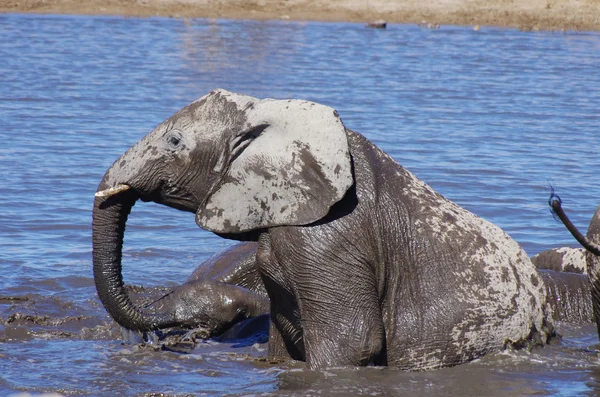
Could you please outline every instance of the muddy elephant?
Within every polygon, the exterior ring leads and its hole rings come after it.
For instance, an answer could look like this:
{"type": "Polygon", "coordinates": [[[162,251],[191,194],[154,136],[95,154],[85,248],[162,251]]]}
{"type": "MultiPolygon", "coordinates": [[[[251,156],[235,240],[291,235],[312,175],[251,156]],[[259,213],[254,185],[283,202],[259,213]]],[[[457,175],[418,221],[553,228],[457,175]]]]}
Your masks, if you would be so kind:
{"type": "Polygon", "coordinates": [[[553,250],[550,252],[541,253],[531,258],[545,284],[547,292],[547,311],[552,320],[557,321],[574,324],[582,324],[594,322],[590,283],[586,274],[568,264],[569,262],[565,262],[566,270],[555,270],[561,267],[557,260],[558,256],[562,255],[562,250],[558,253],[553,250]]]}
{"type": "Polygon", "coordinates": [[[586,251],[586,257],[585,270],[589,279],[592,299],[593,315],[596,323],[599,336],[600,336],[600,206],[598,206],[590,222],[586,235],[582,234],[570,220],[562,208],[562,202],[559,196],[552,191],[549,201],[549,204],[553,212],[563,223],[576,240],[581,244],[586,251]]]}
{"type": "Polygon", "coordinates": [[[334,108],[302,100],[262,100],[217,89],[180,110],[132,147],[107,170],[97,189],[93,212],[93,251],[94,275],[100,299],[111,316],[126,329],[148,330],[169,326],[177,321],[170,313],[149,312],[133,304],[123,286],[121,256],[124,231],[129,212],[137,200],[151,201],[194,213],[198,226],[225,238],[257,242],[256,265],[270,301],[269,354],[306,361],[308,368],[337,366],[388,365],[406,369],[428,369],[456,365],[511,346],[544,345],[553,334],[544,281],[522,248],[498,227],[451,202],[409,172],[362,135],[345,127],[334,108]]]}
{"type": "MultiPolygon", "coordinates": [[[[587,273],[587,251],[583,248],[559,247],[540,252],[533,256],[531,260],[545,280],[548,291],[548,301],[555,320],[572,323],[583,323],[594,322],[591,288],[587,273]]],[[[590,228],[594,228],[594,223],[600,224],[600,217],[595,216],[590,224],[590,228]]]]}

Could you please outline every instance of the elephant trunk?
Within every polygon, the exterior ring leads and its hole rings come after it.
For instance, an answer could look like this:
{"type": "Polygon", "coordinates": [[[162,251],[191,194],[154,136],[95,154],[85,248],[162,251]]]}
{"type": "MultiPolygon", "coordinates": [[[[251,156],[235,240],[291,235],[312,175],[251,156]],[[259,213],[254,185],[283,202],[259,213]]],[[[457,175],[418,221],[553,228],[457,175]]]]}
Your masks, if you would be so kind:
{"type": "MultiPolygon", "coordinates": [[[[123,327],[136,331],[147,331],[174,325],[172,314],[146,313],[132,303],[123,283],[121,259],[122,255],[122,249],[125,227],[128,216],[139,195],[133,190],[129,190],[107,197],[96,197],[94,202],[92,227],[93,239],[93,271],[96,288],[100,299],[105,308],[114,320],[123,327]]],[[[104,179],[100,186],[106,186],[104,179]]]]}

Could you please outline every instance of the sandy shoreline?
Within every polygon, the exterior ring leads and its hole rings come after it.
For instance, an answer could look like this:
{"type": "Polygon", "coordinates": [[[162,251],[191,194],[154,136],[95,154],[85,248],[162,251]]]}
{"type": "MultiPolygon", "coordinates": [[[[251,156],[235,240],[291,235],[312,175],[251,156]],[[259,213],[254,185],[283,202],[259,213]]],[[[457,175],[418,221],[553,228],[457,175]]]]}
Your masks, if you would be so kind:
{"type": "Polygon", "coordinates": [[[83,0],[0,0],[0,12],[13,12],[100,15],[118,15],[134,17],[160,16],[247,19],[286,19],[295,20],[367,22],[382,19],[390,23],[428,23],[432,26],[438,25],[493,26],[517,28],[524,30],[563,30],[600,31],[600,0],[438,0],[431,2],[420,0],[83,0]]]}

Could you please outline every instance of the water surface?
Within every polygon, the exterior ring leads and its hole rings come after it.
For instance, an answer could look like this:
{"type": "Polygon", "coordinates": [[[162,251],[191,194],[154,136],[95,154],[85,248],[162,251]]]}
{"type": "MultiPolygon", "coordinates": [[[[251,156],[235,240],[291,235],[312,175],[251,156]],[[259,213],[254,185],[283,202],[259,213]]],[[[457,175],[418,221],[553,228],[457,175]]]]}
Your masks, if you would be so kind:
{"type": "MultiPolygon", "coordinates": [[[[542,350],[500,353],[457,368],[415,374],[379,368],[306,371],[301,364],[273,365],[256,359],[266,353],[264,344],[242,348],[207,342],[189,356],[120,344],[120,335],[96,298],[91,269],[91,211],[94,192],[104,172],[121,153],[182,106],[218,87],[263,98],[304,98],[335,107],[347,126],[367,136],[419,177],[447,197],[506,230],[532,255],[547,248],[575,244],[562,225],[554,221],[547,208],[548,183],[556,187],[575,223],[585,229],[598,203],[598,109],[600,105],[600,36],[595,33],[528,33],[511,30],[443,27],[436,31],[395,24],[384,30],[370,30],[360,24],[121,18],[24,15],[0,15],[0,187],[0,362],[0,394],[54,392],[81,395],[142,395],[146,393],[237,395],[265,393],[299,395],[566,395],[597,394],[600,376],[595,327],[558,324],[565,338],[542,350]]],[[[152,204],[138,203],[129,220],[124,251],[125,280],[130,284],[169,285],[182,282],[203,259],[232,243],[196,228],[193,216],[152,204]]]]}

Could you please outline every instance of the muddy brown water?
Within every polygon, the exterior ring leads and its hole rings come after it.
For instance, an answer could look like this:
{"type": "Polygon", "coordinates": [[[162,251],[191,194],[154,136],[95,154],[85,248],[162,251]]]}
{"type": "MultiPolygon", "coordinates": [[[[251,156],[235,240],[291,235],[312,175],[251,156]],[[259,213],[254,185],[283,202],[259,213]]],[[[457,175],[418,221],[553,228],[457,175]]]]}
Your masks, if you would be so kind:
{"type": "MultiPolygon", "coordinates": [[[[95,295],[91,269],[91,210],[94,191],[106,168],[126,149],[179,108],[217,87],[261,97],[313,99],[336,108],[347,126],[366,135],[407,168],[450,199],[501,226],[532,255],[551,247],[576,244],[547,210],[548,184],[554,185],[576,224],[584,229],[598,204],[598,110],[600,103],[600,35],[593,33],[521,32],[514,30],[441,27],[437,30],[392,24],[387,30],[367,30],[362,24],[191,20],[157,18],[80,17],[0,14],[0,187],[0,395],[52,393],[93,396],[124,395],[431,395],[435,396],[594,395],[600,392],[599,342],[593,325],[556,324],[563,337],[542,350],[501,352],[459,367],[427,372],[403,372],[390,368],[333,369],[308,372],[301,363],[271,363],[265,360],[266,345],[204,342],[188,355],[121,343],[121,331],[111,322],[95,295]]],[[[142,202],[134,208],[127,229],[123,259],[125,279],[129,284],[168,287],[184,281],[201,261],[232,243],[196,228],[193,216],[142,202]]]]}

